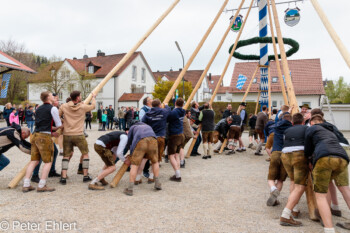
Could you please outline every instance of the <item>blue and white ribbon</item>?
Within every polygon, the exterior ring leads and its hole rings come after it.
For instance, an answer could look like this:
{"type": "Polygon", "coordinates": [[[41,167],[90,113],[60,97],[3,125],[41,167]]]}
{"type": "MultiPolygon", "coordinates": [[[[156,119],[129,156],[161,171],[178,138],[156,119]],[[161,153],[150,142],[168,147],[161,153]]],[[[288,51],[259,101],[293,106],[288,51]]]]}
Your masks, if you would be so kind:
{"type": "Polygon", "coordinates": [[[5,98],[7,97],[7,93],[10,80],[11,76],[11,73],[6,73],[2,75],[1,90],[0,98],[5,98]]]}

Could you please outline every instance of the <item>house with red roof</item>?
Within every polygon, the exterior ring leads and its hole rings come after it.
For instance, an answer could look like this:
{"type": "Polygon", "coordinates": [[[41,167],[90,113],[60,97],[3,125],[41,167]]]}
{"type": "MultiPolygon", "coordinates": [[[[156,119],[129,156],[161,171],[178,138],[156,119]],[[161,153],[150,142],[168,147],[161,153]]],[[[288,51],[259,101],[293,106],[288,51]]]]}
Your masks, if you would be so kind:
{"type": "MultiPolygon", "coordinates": [[[[83,96],[87,96],[100,82],[121,60],[125,56],[125,52],[121,54],[107,55],[99,50],[96,57],[89,57],[86,55],[81,59],[74,58],[70,59],[66,58],[63,62],[53,63],[33,77],[28,86],[28,94],[30,102],[40,102],[40,93],[48,87],[47,83],[53,82],[53,77],[57,76],[62,86],[58,94],[63,103],[72,90],[81,90],[83,96]]],[[[142,99],[147,96],[153,91],[156,80],[142,52],[139,51],[134,53],[128,61],[118,70],[97,95],[97,104],[96,109],[101,105],[106,106],[111,105],[116,109],[122,106],[142,107],[142,99]],[[137,95],[137,100],[134,99],[137,95]]]]}
{"type": "MultiPolygon", "coordinates": [[[[288,60],[289,67],[296,97],[299,105],[306,104],[313,108],[318,107],[320,103],[321,96],[326,94],[325,93],[323,82],[322,72],[320,59],[300,59],[296,60],[288,60]]],[[[253,82],[246,100],[248,102],[256,102],[260,83],[260,69],[257,73],[255,77],[252,77],[255,71],[257,64],[256,62],[241,62],[235,64],[234,70],[230,85],[229,87],[221,86],[215,99],[215,101],[222,102],[240,102],[243,97],[252,78],[253,78],[253,82]],[[236,88],[239,74],[248,77],[242,89],[240,90],[236,88]]],[[[271,92],[272,106],[275,108],[280,108],[284,103],[280,82],[278,78],[276,63],[273,61],[270,62],[271,84],[272,94],[271,92]]],[[[220,78],[212,75],[213,83],[220,78]]]]}

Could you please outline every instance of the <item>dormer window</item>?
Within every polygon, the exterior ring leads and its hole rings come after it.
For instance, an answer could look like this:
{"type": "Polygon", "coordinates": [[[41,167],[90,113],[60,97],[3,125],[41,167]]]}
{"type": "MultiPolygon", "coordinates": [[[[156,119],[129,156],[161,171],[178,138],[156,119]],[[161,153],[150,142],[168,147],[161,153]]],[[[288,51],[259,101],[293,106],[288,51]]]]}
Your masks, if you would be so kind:
{"type": "Polygon", "coordinates": [[[89,74],[93,74],[94,72],[94,67],[95,66],[92,65],[88,66],[88,72],[89,74]]]}

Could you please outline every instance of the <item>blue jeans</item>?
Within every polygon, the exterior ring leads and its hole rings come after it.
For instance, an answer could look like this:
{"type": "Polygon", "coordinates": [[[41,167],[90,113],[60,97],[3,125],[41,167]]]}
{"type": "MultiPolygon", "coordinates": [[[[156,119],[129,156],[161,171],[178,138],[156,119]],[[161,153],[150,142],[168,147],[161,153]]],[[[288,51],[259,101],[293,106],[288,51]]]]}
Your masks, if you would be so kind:
{"type": "Polygon", "coordinates": [[[123,118],[119,118],[119,130],[125,130],[125,119],[123,118]]]}
{"type": "Polygon", "coordinates": [[[34,129],[34,121],[27,121],[28,128],[29,128],[31,133],[33,133],[34,129]]]}
{"type": "Polygon", "coordinates": [[[198,149],[201,143],[202,139],[201,134],[199,134],[197,138],[196,142],[191,153],[191,154],[196,153],[198,153],[198,149]]]}
{"type": "Polygon", "coordinates": [[[0,171],[4,169],[10,162],[10,161],[4,154],[0,154],[0,171]]]}
{"type": "MultiPolygon", "coordinates": [[[[50,174],[51,173],[57,172],[55,171],[55,167],[56,159],[58,154],[58,150],[56,144],[54,144],[54,155],[52,165],[50,170],[50,174]]],[[[33,176],[38,176],[41,163],[42,163],[42,160],[40,159],[39,163],[35,168],[33,172],[33,176]]]]}

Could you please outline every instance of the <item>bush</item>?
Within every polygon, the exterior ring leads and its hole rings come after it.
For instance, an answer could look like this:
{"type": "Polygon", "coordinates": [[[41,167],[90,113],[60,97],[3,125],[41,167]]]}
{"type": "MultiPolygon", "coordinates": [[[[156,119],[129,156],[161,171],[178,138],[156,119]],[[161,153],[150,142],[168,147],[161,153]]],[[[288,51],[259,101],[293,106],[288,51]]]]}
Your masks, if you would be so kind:
{"type": "MultiPolygon", "coordinates": [[[[232,109],[233,111],[237,111],[240,103],[242,102],[214,102],[212,107],[215,113],[215,122],[221,121],[223,113],[226,109],[228,104],[230,104],[232,105],[232,109]]],[[[251,113],[255,114],[256,102],[247,102],[246,111],[248,115],[251,113]]],[[[202,102],[198,104],[201,106],[205,103],[203,102],[202,102]]],[[[258,111],[259,113],[260,106],[259,104],[258,111]]]]}

